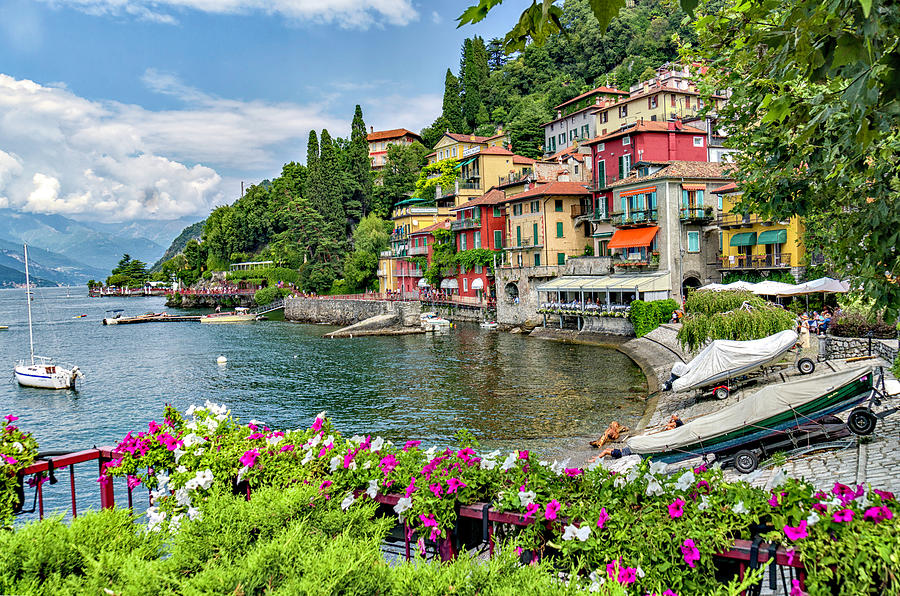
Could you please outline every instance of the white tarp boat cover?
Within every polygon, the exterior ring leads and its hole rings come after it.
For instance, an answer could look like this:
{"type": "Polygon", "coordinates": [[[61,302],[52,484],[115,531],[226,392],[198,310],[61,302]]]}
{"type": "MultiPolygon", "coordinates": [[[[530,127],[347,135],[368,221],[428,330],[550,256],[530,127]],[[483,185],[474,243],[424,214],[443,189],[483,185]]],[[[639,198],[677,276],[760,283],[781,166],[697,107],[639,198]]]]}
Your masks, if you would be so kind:
{"type": "MultiPolygon", "coordinates": [[[[728,433],[743,427],[757,424],[778,414],[800,406],[852,381],[857,377],[872,371],[871,366],[862,366],[836,372],[810,377],[804,377],[795,381],[767,386],[741,401],[708,415],[700,417],[674,429],[652,434],[635,436],[625,440],[628,446],[635,454],[649,454],[678,450],[728,433]]],[[[808,422],[804,418],[797,423],[808,422]]]]}
{"type": "Polygon", "coordinates": [[[672,389],[677,392],[686,391],[751,371],[776,359],[780,359],[797,342],[798,336],[794,330],[786,330],[765,338],[748,341],[715,340],[687,364],[676,364],[671,373],[680,377],[672,383],[672,389]]]}

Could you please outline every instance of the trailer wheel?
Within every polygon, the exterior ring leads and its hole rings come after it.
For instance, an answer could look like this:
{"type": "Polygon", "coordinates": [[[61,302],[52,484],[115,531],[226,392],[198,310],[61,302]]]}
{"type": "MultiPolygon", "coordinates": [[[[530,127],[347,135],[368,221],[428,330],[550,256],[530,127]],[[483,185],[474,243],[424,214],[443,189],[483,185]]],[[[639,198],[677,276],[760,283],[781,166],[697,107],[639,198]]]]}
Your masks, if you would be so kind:
{"type": "Polygon", "coordinates": [[[748,474],[754,471],[758,467],[759,461],[758,456],[753,451],[747,450],[739,450],[734,457],[734,466],[737,471],[743,474],[748,474]]]}
{"type": "Polygon", "coordinates": [[[848,427],[854,434],[862,436],[868,435],[875,431],[877,420],[876,416],[869,410],[862,408],[857,408],[850,413],[847,422],[848,427]]]}
{"type": "Polygon", "coordinates": [[[797,367],[800,373],[804,375],[811,374],[815,369],[815,363],[809,358],[801,358],[797,363],[797,367]]]}
{"type": "Polygon", "coordinates": [[[720,386],[715,388],[713,394],[715,398],[720,400],[724,400],[728,398],[730,394],[729,388],[726,386],[720,386]]]}

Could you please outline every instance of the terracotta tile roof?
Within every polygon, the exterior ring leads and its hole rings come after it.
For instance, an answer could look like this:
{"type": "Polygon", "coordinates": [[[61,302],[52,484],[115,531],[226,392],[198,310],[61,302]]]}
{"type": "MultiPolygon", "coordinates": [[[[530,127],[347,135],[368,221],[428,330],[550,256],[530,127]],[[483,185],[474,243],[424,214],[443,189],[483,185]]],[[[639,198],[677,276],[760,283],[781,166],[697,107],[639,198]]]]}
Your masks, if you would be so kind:
{"type": "Polygon", "coordinates": [[[500,132],[492,136],[486,138],[488,141],[508,136],[509,132],[500,132]]]}
{"type": "Polygon", "coordinates": [[[719,194],[723,194],[737,191],[737,185],[734,181],[711,191],[712,193],[719,194]]]}
{"type": "Polygon", "coordinates": [[[505,155],[510,156],[514,155],[512,151],[498,146],[492,146],[480,150],[479,154],[498,155],[505,155]]]}
{"type": "Polygon", "coordinates": [[[674,161],[670,161],[658,171],[648,176],[640,177],[634,174],[608,185],[614,188],[654,180],[675,178],[728,181],[731,177],[725,164],[718,162],[674,161]]]}
{"type": "Polygon", "coordinates": [[[588,141],[584,142],[584,145],[591,145],[635,133],[644,132],[672,132],[684,134],[707,134],[704,130],[688,125],[684,125],[671,131],[669,128],[670,121],[649,121],[637,122],[633,125],[594,138],[588,141]]]}
{"type": "Polygon", "coordinates": [[[600,86],[585,93],[581,94],[554,107],[554,109],[559,109],[572,103],[580,100],[591,95],[601,93],[623,95],[627,96],[629,92],[620,90],[615,88],[600,86]]]}
{"type": "Polygon", "coordinates": [[[519,155],[513,155],[513,164],[532,165],[537,161],[534,159],[519,155]]]}
{"type": "Polygon", "coordinates": [[[490,137],[485,137],[446,132],[445,135],[458,142],[481,143],[485,143],[490,137]]]}
{"type": "Polygon", "coordinates": [[[441,229],[450,229],[450,225],[451,219],[447,217],[447,219],[427,227],[418,230],[410,233],[410,235],[415,235],[419,234],[430,233],[436,230],[441,229]]]}
{"type": "Polygon", "coordinates": [[[450,209],[451,213],[471,208],[471,207],[484,205],[489,206],[501,204],[506,201],[506,196],[504,192],[496,188],[493,188],[480,197],[478,197],[456,207],[450,209]]]}
{"type": "Polygon", "coordinates": [[[590,191],[581,183],[566,181],[553,181],[537,186],[529,190],[507,198],[507,202],[511,202],[541,196],[552,196],[556,195],[563,196],[574,196],[591,195],[590,191]]]}
{"type": "Polygon", "coordinates": [[[417,134],[404,128],[394,129],[382,131],[375,131],[367,135],[367,141],[378,141],[399,138],[410,135],[421,141],[421,137],[417,134]]]}

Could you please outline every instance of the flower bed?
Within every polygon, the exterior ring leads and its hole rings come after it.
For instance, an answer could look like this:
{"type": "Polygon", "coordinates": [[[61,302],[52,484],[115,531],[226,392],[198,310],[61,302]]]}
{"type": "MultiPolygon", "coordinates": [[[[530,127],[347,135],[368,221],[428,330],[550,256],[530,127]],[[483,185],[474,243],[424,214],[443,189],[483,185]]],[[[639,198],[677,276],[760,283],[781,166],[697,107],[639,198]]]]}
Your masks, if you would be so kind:
{"type": "Polygon", "coordinates": [[[19,472],[33,462],[37,452],[38,446],[37,442],[30,433],[24,432],[13,424],[19,419],[12,415],[6,415],[3,419],[3,427],[0,433],[0,526],[9,523],[14,512],[23,506],[20,482],[19,472]]]}

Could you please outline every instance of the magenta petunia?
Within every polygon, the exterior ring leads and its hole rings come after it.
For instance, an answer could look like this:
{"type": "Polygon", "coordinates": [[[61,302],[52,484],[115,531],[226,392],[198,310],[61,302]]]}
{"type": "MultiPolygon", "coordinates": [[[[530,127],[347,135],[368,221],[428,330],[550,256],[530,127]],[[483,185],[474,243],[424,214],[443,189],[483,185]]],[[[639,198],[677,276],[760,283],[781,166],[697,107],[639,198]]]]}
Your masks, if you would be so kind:
{"type": "Polygon", "coordinates": [[[584,472],[580,469],[576,468],[567,468],[563,470],[565,474],[570,477],[576,477],[582,474],[584,472]]]}
{"type": "Polygon", "coordinates": [[[410,440],[412,441],[407,441],[402,450],[405,452],[418,447],[421,445],[421,441],[416,441],[410,440]]]}
{"type": "Polygon", "coordinates": [[[330,480],[326,480],[321,483],[321,484],[319,488],[320,492],[325,490],[333,484],[330,480]]]}
{"type": "Polygon", "coordinates": [[[877,523],[885,520],[889,520],[893,518],[893,513],[887,506],[874,506],[866,510],[863,516],[864,519],[868,521],[872,521],[877,523]]]}
{"type": "Polygon", "coordinates": [[[604,508],[601,509],[596,526],[600,529],[603,529],[606,522],[609,518],[609,516],[604,506],[604,508]]]}
{"type": "Polygon", "coordinates": [[[9,414],[4,417],[6,419],[7,423],[8,424],[12,424],[11,423],[16,421],[20,419],[19,418],[13,415],[9,414]]]}
{"type": "Polygon", "coordinates": [[[405,493],[405,497],[408,498],[414,493],[416,489],[415,484],[415,477],[411,477],[410,482],[406,489],[405,493]]]}
{"type": "Polygon", "coordinates": [[[396,458],[393,454],[389,454],[380,460],[380,466],[385,476],[386,476],[396,468],[397,464],[396,458]]]}
{"type": "Polygon", "coordinates": [[[521,459],[525,459],[527,460],[529,456],[529,451],[527,450],[523,450],[519,452],[519,454],[518,458],[521,459]]]}
{"type": "Polygon", "coordinates": [[[132,490],[142,483],[141,482],[140,478],[131,475],[127,475],[127,487],[132,490]]]}
{"type": "Polygon", "coordinates": [[[692,539],[686,539],[681,547],[681,551],[685,562],[692,568],[696,567],[696,562],[700,560],[700,553],[692,539]]]}
{"type": "Polygon", "coordinates": [[[532,503],[526,506],[526,511],[524,517],[526,520],[530,517],[534,517],[540,510],[540,504],[532,503]]]}
{"type": "Polygon", "coordinates": [[[792,579],[792,587],[790,591],[790,596],[808,596],[806,592],[802,590],[800,581],[797,579],[792,579]]]}
{"type": "Polygon", "coordinates": [[[555,520],[560,509],[561,505],[557,500],[553,499],[546,505],[545,514],[545,519],[550,520],[555,520]]]}
{"type": "Polygon", "coordinates": [[[159,431],[162,427],[162,426],[155,421],[150,421],[148,424],[148,429],[151,434],[154,434],[159,431]]]}
{"type": "Polygon", "coordinates": [[[883,501],[891,501],[895,499],[894,493],[888,491],[884,491],[877,489],[873,489],[872,492],[879,496],[883,501]]]}
{"type": "Polygon", "coordinates": [[[842,523],[852,521],[854,515],[854,511],[850,509],[843,509],[833,513],[833,520],[838,523],[842,523]]]}
{"type": "Polygon", "coordinates": [[[253,468],[259,455],[259,453],[255,448],[244,453],[239,460],[242,466],[253,468]]]}
{"type": "Polygon", "coordinates": [[[684,510],[685,501],[679,498],[677,498],[674,502],[668,505],[668,512],[671,519],[674,519],[682,517],[684,510]]]}
{"type": "Polygon", "coordinates": [[[808,535],[807,527],[808,523],[806,520],[803,520],[795,527],[784,525],[783,530],[787,538],[792,541],[797,541],[806,538],[808,535]]]}
{"type": "Polygon", "coordinates": [[[631,584],[635,582],[637,578],[637,572],[636,568],[629,567],[625,567],[620,570],[618,576],[618,582],[621,584],[627,585],[631,584]]]}
{"type": "Polygon", "coordinates": [[[293,451],[294,449],[294,445],[289,444],[281,447],[280,452],[286,452],[293,451]]]}
{"type": "Polygon", "coordinates": [[[323,425],[323,421],[321,418],[317,417],[314,422],[311,428],[314,432],[316,432],[320,431],[323,425]]]}
{"type": "Polygon", "coordinates": [[[430,486],[429,484],[429,489],[436,497],[441,498],[443,494],[443,489],[441,485],[439,484],[431,484],[430,486]]]}
{"type": "Polygon", "coordinates": [[[448,485],[447,494],[451,494],[455,492],[460,488],[463,488],[467,486],[466,484],[456,478],[452,477],[448,479],[447,484],[448,485]]]}

